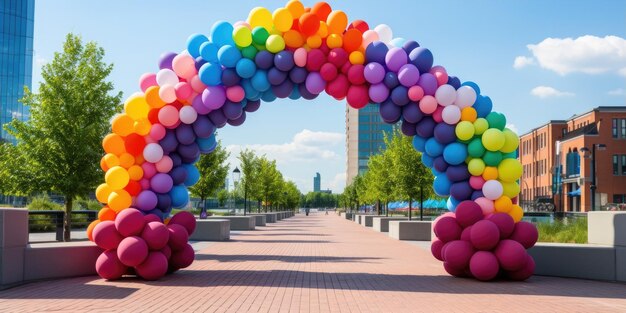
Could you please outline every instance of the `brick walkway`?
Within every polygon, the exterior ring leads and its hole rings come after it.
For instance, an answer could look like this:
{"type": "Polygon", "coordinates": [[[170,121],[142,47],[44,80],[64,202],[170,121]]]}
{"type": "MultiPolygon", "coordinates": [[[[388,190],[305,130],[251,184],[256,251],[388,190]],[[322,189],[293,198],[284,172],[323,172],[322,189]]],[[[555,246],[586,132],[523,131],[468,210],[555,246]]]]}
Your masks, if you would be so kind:
{"type": "Polygon", "coordinates": [[[319,213],[307,217],[300,215],[256,230],[234,234],[231,242],[205,244],[191,267],[156,282],[144,282],[133,279],[110,282],[91,277],[33,283],[0,292],[0,311],[14,312],[23,311],[108,312],[115,311],[144,312],[214,312],[466,312],[470,311],[493,312],[626,312],[626,285],[581,280],[535,277],[524,283],[503,282],[483,283],[472,280],[452,278],[444,273],[440,264],[422,247],[395,240],[332,214],[328,216],[319,213]]]}

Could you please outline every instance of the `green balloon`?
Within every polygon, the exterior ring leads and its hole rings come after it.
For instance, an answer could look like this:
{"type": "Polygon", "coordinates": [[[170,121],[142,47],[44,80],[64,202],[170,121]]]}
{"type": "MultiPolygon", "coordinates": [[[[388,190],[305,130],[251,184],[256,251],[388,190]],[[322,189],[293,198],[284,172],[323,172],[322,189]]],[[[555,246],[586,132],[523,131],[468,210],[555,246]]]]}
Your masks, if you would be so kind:
{"type": "Polygon", "coordinates": [[[483,160],[487,166],[498,166],[502,160],[502,153],[498,151],[486,151],[483,157],[483,160]]]}
{"type": "Polygon", "coordinates": [[[242,56],[249,59],[254,60],[255,57],[258,51],[254,46],[251,45],[246,47],[241,50],[242,56]]]}
{"type": "Polygon", "coordinates": [[[487,115],[486,119],[488,122],[490,128],[495,128],[503,131],[506,125],[506,119],[504,115],[500,113],[496,112],[492,112],[487,115]]]}
{"type": "Polygon", "coordinates": [[[253,42],[259,45],[264,45],[269,35],[268,31],[264,28],[259,26],[255,27],[252,31],[252,36],[253,42]]]}
{"type": "Polygon", "coordinates": [[[469,142],[468,147],[468,155],[474,158],[482,158],[482,157],[486,150],[482,144],[481,139],[479,138],[475,138],[469,142]]]}
{"type": "Polygon", "coordinates": [[[517,159],[518,155],[517,150],[509,153],[503,153],[502,155],[502,159],[517,159]]]}

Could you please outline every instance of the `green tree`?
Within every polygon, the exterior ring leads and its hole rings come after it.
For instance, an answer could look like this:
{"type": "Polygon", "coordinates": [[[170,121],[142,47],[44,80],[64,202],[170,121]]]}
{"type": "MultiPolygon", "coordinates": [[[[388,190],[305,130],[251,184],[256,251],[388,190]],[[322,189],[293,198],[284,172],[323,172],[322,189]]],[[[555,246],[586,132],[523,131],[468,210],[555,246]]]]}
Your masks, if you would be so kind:
{"type": "Polygon", "coordinates": [[[223,187],[226,177],[227,177],[230,164],[225,162],[229,155],[229,154],[222,146],[220,140],[213,152],[201,156],[199,160],[195,165],[198,169],[200,173],[200,178],[196,184],[189,189],[193,196],[199,197],[205,208],[206,204],[205,202],[208,197],[216,195],[216,192],[223,187]]]}
{"type": "Polygon", "coordinates": [[[259,199],[255,195],[259,194],[259,186],[258,182],[259,170],[259,158],[252,150],[246,149],[241,151],[238,157],[240,164],[242,175],[241,180],[239,184],[243,189],[244,194],[245,206],[247,206],[247,201],[249,197],[255,199],[259,199]]]}
{"type": "Polygon", "coordinates": [[[68,34],[62,51],[55,53],[53,60],[42,68],[42,81],[36,94],[25,88],[25,97],[21,100],[30,110],[30,119],[26,121],[14,120],[4,127],[18,140],[17,149],[23,153],[24,162],[18,165],[23,172],[29,172],[25,181],[20,179],[17,187],[26,194],[36,190],[57,192],[65,196],[64,241],[70,241],[71,211],[75,197],[89,194],[102,179],[102,172],[99,167],[99,161],[102,155],[101,140],[109,130],[109,120],[120,107],[122,94],[114,92],[113,84],[106,80],[114,66],[103,62],[104,50],[92,42],[84,44],[79,36],[68,34]]]}
{"type": "Polygon", "coordinates": [[[217,196],[218,205],[221,207],[225,206],[227,199],[228,201],[229,196],[229,192],[225,189],[222,189],[217,192],[217,196]]]}

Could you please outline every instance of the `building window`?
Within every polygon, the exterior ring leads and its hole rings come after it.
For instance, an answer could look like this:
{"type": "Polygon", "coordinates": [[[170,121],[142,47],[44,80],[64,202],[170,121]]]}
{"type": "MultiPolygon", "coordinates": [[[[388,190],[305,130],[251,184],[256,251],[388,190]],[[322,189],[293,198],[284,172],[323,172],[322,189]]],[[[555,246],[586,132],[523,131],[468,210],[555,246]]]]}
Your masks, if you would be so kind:
{"type": "Polygon", "coordinates": [[[613,155],[613,175],[618,175],[619,166],[618,161],[618,155],[613,155]]]}
{"type": "Polygon", "coordinates": [[[626,155],[621,155],[621,175],[626,175],[626,155]]]}
{"type": "Polygon", "coordinates": [[[614,194],[613,197],[613,203],[619,203],[617,204],[626,203],[626,194],[614,194]]]}
{"type": "Polygon", "coordinates": [[[617,138],[618,136],[618,119],[612,119],[612,136],[613,138],[617,138]]]}
{"type": "Polygon", "coordinates": [[[626,138],[626,119],[621,119],[621,138],[626,138]]]}

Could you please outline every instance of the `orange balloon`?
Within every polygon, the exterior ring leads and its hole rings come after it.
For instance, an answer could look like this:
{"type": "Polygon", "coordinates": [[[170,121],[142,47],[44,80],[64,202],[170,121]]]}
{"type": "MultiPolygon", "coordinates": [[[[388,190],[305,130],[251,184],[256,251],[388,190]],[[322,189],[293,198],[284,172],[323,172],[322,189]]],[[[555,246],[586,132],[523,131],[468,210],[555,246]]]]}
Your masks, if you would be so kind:
{"type": "Polygon", "coordinates": [[[476,110],[472,107],[466,107],[462,109],[461,114],[461,120],[464,121],[474,122],[477,118],[477,114],[476,110]]]}
{"type": "Polygon", "coordinates": [[[126,153],[121,154],[119,158],[119,165],[124,168],[127,169],[134,165],[135,161],[134,157],[130,154],[125,152],[126,153]]]}
{"type": "Polygon", "coordinates": [[[287,47],[293,48],[297,48],[301,47],[304,43],[304,40],[302,36],[298,31],[294,30],[289,30],[283,34],[283,38],[287,47]]]}
{"type": "Polygon", "coordinates": [[[339,48],[342,47],[343,43],[343,39],[341,35],[334,33],[335,34],[331,34],[327,37],[326,42],[327,46],[331,49],[335,48],[339,48]]]}
{"type": "Polygon", "coordinates": [[[132,166],[128,168],[128,172],[130,179],[131,180],[135,181],[139,181],[143,176],[143,170],[141,166],[137,165],[132,165],[132,166]]]}
{"type": "Polygon", "coordinates": [[[159,93],[159,87],[157,86],[152,86],[145,90],[145,97],[146,101],[151,108],[159,108],[164,107],[166,103],[160,98],[159,93]]]}
{"type": "Polygon", "coordinates": [[[320,24],[320,18],[316,15],[312,13],[304,13],[299,19],[299,28],[300,32],[306,36],[310,36],[315,35],[319,28],[320,24]]]}
{"type": "Polygon", "coordinates": [[[122,189],[123,190],[118,190],[114,191],[109,195],[108,200],[108,204],[111,209],[118,213],[122,210],[128,208],[132,204],[132,200],[131,196],[127,191],[122,189]]]}
{"type": "Polygon", "coordinates": [[[98,219],[101,221],[114,221],[117,214],[116,212],[111,209],[107,206],[104,206],[98,213],[98,219]]]}
{"type": "Polygon", "coordinates": [[[350,53],[349,58],[351,64],[364,64],[365,59],[363,53],[359,51],[354,51],[350,53]]]}
{"type": "Polygon", "coordinates": [[[311,9],[311,13],[317,15],[320,20],[325,21],[326,21],[329,15],[332,11],[331,7],[328,3],[324,2],[317,2],[311,9]]]}
{"type": "Polygon", "coordinates": [[[108,153],[104,155],[102,159],[103,159],[108,169],[114,166],[120,165],[120,160],[116,155],[111,153],[108,153]]]}
{"type": "Polygon", "coordinates": [[[327,24],[324,21],[320,21],[318,30],[316,34],[322,38],[326,38],[329,34],[328,28],[327,24]]]}
{"type": "Polygon", "coordinates": [[[136,165],[140,165],[144,163],[145,161],[143,157],[143,154],[140,154],[135,156],[135,163],[136,165]]]}
{"type": "Polygon", "coordinates": [[[358,29],[354,28],[353,28],[346,31],[343,36],[343,47],[347,52],[351,52],[357,50],[358,50],[361,45],[362,39],[362,34],[358,29]]]}
{"type": "Polygon", "coordinates": [[[496,180],[498,177],[498,172],[497,167],[486,166],[483,172],[482,176],[485,181],[490,180],[496,180]]]}
{"type": "Polygon", "coordinates": [[[134,121],[131,117],[124,113],[121,113],[114,117],[111,123],[112,125],[112,131],[117,134],[121,136],[126,136],[134,131],[134,121]]]}
{"type": "Polygon", "coordinates": [[[100,161],[100,165],[101,169],[105,172],[109,169],[105,162],[104,156],[103,159],[102,157],[100,161]]]}
{"type": "Polygon", "coordinates": [[[100,223],[100,220],[95,220],[91,222],[87,228],[86,232],[89,240],[93,242],[93,231],[96,226],[100,223]]]}
{"type": "Polygon", "coordinates": [[[134,122],[134,132],[142,136],[145,136],[149,134],[151,127],[152,124],[150,122],[147,118],[143,118],[134,122]]]}
{"type": "Polygon", "coordinates": [[[501,197],[495,200],[494,203],[494,207],[496,212],[505,213],[509,212],[513,208],[513,204],[510,198],[506,196],[501,196],[501,197]]]}
{"type": "Polygon", "coordinates": [[[295,19],[299,18],[305,11],[304,5],[298,0],[292,0],[287,3],[285,7],[289,10],[293,17],[295,19]]]}
{"type": "Polygon", "coordinates": [[[120,135],[116,134],[107,134],[103,140],[103,148],[105,152],[114,154],[119,156],[120,155],[125,152],[124,140],[123,139],[120,135]]]}
{"type": "Polygon", "coordinates": [[[328,28],[329,34],[341,34],[345,31],[348,24],[348,18],[345,12],[339,10],[335,10],[330,13],[327,19],[328,28]]]}
{"type": "Polygon", "coordinates": [[[321,38],[317,35],[313,35],[315,36],[308,37],[306,42],[309,47],[315,49],[315,48],[319,48],[321,46],[322,42],[321,38]]]}

